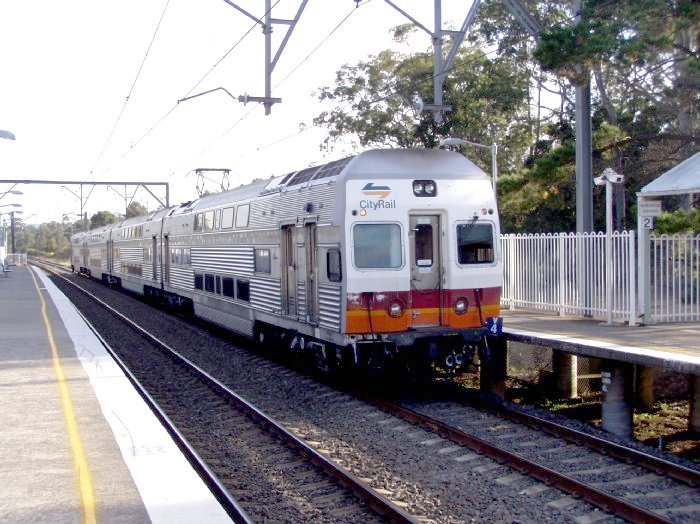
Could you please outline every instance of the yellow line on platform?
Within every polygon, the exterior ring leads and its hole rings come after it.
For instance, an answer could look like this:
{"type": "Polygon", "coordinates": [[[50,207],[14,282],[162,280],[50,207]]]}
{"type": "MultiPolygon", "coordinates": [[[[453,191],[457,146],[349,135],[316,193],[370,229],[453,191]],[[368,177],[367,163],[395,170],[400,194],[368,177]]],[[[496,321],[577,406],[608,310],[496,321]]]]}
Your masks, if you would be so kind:
{"type": "Polygon", "coordinates": [[[41,311],[52,355],[52,362],[55,373],[71,447],[73,459],[82,506],[84,524],[92,524],[97,522],[95,510],[95,501],[92,481],[78,427],[75,412],[63,369],[61,364],[50,321],[47,314],[46,303],[39,287],[33,271],[29,269],[41,303],[41,311]]]}

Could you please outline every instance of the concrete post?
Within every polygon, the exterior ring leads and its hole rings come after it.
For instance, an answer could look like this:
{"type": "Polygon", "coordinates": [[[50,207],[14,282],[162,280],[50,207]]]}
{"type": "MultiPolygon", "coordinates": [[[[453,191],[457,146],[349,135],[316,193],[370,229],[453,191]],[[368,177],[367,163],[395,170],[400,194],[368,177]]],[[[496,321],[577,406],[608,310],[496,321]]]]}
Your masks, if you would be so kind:
{"type": "Polygon", "coordinates": [[[636,393],[637,403],[640,408],[647,410],[652,409],[655,400],[654,389],[654,368],[649,366],[637,365],[636,368],[636,393]]]}
{"type": "Polygon", "coordinates": [[[604,397],[602,404],[602,426],[604,430],[623,438],[630,438],[633,434],[633,424],[632,395],[633,373],[632,365],[626,363],[614,361],[606,361],[602,375],[604,397]]]}
{"type": "Polygon", "coordinates": [[[505,336],[499,337],[487,337],[487,345],[482,351],[480,358],[481,363],[480,370],[480,389],[481,393],[501,400],[505,398],[505,382],[507,375],[507,340],[505,336]]]}
{"type": "Polygon", "coordinates": [[[557,350],[552,350],[552,364],[556,387],[556,393],[562,398],[575,398],[578,396],[577,387],[577,381],[578,377],[577,368],[577,356],[557,350]]]}
{"type": "Polygon", "coordinates": [[[700,433],[700,375],[693,375],[691,378],[691,395],[689,419],[689,430],[691,431],[700,433]]]}

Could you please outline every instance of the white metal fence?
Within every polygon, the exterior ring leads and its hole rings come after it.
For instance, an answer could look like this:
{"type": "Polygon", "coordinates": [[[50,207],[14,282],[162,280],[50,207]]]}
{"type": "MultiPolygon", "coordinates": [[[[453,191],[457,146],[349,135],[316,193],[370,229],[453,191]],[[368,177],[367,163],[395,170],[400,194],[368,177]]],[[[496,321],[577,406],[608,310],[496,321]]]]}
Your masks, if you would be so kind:
{"type": "Polygon", "coordinates": [[[649,309],[653,322],[672,322],[695,321],[700,320],[700,277],[700,236],[685,235],[661,236],[650,235],[650,246],[651,250],[650,265],[650,300],[649,309]]]}
{"type": "MultiPolygon", "coordinates": [[[[501,302],[504,307],[555,311],[562,315],[590,316],[604,318],[607,314],[605,233],[567,234],[504,235],[500,238],[504,267],[504,283],[501,302]]],[[[700,235],[650,235],[649,292],[649,318],[657,323],[700,321],[700,235]]],[[[612,233],[612,318],[635,323],[640,302],[636,282],[638,272],[635,231],[612,233]]]]}
{"type": "MultiPolygon", "coordinates": [[[[502,295],[502,305],[514,308],[538,309],[555,311],[563,316],[567,314],[582,316],[603,317],[607,316],[605,233],[567,234],[504,235],[500,238],[504,267],[504,283],[502,295]]],[[[636,270],[635,231],[615,232],[612,236],[612,318],[629,320],[634,323],[636,316],[636,270]]]]}
{"type": "Polygon", "coordinates": [[[7,254],[5,258],[5,265],[27,265],[27,253],[17,253],[15,254],[7,254]]]}

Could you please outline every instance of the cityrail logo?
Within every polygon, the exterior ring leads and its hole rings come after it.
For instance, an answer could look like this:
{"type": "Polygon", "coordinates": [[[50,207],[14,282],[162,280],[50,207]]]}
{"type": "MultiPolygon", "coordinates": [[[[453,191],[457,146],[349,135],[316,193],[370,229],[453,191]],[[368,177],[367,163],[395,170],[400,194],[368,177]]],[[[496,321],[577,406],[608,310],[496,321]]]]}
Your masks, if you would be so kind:
{"type": "Polygon", "coordinates": [[[380,199],[384,199],[390,195],[392,189],[388,186],[375,186],[373,182],[370,182],[365,185],[362,190],[363,195],[368,196],[376,196],[380,199]]]}

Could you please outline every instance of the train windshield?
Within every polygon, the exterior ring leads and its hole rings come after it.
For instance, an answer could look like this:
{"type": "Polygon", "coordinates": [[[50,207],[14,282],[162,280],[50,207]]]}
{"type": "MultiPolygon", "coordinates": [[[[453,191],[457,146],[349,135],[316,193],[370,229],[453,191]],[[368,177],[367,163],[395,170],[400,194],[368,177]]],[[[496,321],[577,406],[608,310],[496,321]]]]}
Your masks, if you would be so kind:
{"type": "Polygon", "coordinates": [[[486,264],[494,262],[494,242],[493,227],[491,223],[487,222],[472,222],[464,224],[457,224],[457,240],[458,260],[459,264],[486,264]]]}
{"type": "Polygon", "coordinates": [[[353,229],[354,251],[354,264],[359,269],[389,269],[401,267],[402,263],[401,231],[399,224],[357,224],[353,229]]]}

